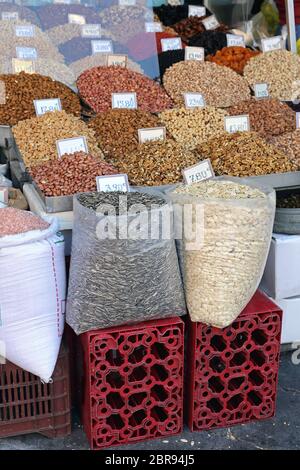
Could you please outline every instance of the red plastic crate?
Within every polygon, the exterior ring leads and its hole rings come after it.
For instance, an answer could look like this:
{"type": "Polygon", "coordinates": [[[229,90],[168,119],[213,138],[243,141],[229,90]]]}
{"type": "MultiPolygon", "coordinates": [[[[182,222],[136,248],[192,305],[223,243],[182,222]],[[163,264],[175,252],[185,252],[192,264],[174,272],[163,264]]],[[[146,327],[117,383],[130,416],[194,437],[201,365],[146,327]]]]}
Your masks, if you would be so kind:
{"type": "Polygon", "coordinates": [[[43,384],[38,377],[8,362],[4,365],[0,365],[0,438],[31,433],[39,433],[51,438],[65,436],[71,433],[70,399],[69,368],[68,350],[62,346],[53,376],[53,382],[48,384],[43,384]]]}
{"type": "Polygon", "coordinates": [[[276,395],[279,363],[282,311],[262,293],[257,291],[251,301],[233,324],[225,329],[220,329],[200,323],[189,322],[188,383],[188,396],[186,396],[188,424],[192,431],[231,426],[235,424],[272,417],[275,412],[276,395]]]}
{"type": "Polygon", "coordinates": [[[82,401],[82,421],[92,449],[96,450],[105,447],[176,434],[182,432],[183,420],[183,373],[184,351],[184,323],[179,317],[127,326],[118,327],[84,333],[80,338],[83,351],[84,377],[84,389],[82,401]]]}

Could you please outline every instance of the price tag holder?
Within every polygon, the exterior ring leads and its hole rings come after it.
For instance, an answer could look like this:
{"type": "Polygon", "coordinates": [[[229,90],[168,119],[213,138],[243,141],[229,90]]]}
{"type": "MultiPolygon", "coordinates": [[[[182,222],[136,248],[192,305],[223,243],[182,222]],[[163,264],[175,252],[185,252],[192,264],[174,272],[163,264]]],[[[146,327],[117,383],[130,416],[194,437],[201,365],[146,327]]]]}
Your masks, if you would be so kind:
{"type": "Polygon", "coordinates": [[[229,47],[236,46],[245,47],[245,40],[243,35],[227,34],[226,33],[227,42],[227,46],[229,47]]]}
{"type": "Polygon", "coordinates": [[[283,49],[283,40],[282,36],[276,36],[269,38],[265,38],[261,39],[261,43],[262,51],[264,52],[268,52],[276,50],[280,50],[283,49]]]}
{"type": "Polygon", "coordinates": [[[113,44],[111,40],[92,40],[91,42],[92,52],[93,56],[94,54],[103,53],[101,54],[113,53],[113,44]]]}
{"type": "Polygon", "coordinates": [[[204,19],[203,20],[202,22],[206,30],[213,30],[219,27],[220,25],[215,15],[212,15],[204,19]]]}
{"type": "Polygon", "coordinates": [[[60,98],[53,98],[49,99],[33,100],[35,111],[37,116],[41,116],[46,113],[48,112],[61,111],[62,107],[60,98]]]}
{"type": "Polygon", "coordinates": [[[165,38],[161,39],[161,47],[163,52],[170,50],[175,50],[182,49],[182,43],[181,38],[177,37],[173,37],[175,38],[165,38]]]}
{"type": "Polygon", "coordinates": [[[201,107],[199,108],[205,107],[205,100],[202,94],[198,93],[194,93],[190,92],[192,93],[184,93],[184,99],[186,108],[196,108],[201,107]]]}
{"type": "Polygon", "coordinates": [[[8,204],[8,199],[9,191],[7,187],[3,188],[0,188],[0,203],[4,204],[8,204]]]}
{"type": "Polygon", "coordinates": [[[83,26],[82,24],[81,35],[82,37],[89,38],[100,38],[101,36],[101,25],[99,24],[84,24],[83,26]]]}
{"type": "Polygon", "coordinates": [[[202,6],[190,5],[188,7],[188,16],[194,16],[201,17],[206,16],[206,8],[202,6]]]}
{"type": "Polygon", "coordinates": [[[34,37],[35,35],[35,29],[34,25],[16,25],[15,28],[15,33],[16,37],[34,37]]]}
{"type": "Polygon", "coordinates": [[[135,92],[132,93],[130,92],[126,93],[113,93],[112,96],[112,108],[118,108],[133,109],[137,109],[137,97],[135,92]]]}
{"type": "Polygon", "coordinates": [[[127,55],[113,54],[108,54],[107,56],[106,65],[109,66],[116,66],[127,67],[128,56],[127,55]]]}
{"type": "Polygon", "coordinates": [[[249,115],[239,115],[237,116],[225,116],[225,131],[229,132],[230,133],[241,132],[250,131],[250,122],[249,115]]]}
{"type": "Polygon", "coordinates": [[[24,60],[13,58],[12,61],[12,65],[13,73],[18,73],[22,72],[31,73],[29,74],[35,73],[35,63],[31,60],[24,60]]]}
{"type": "Polygon", "coordinates": [[[157,127],[155,128],[148,128],[138,129],[138,133],[139,143],[142,144],[151,141],[162,141],[166,139],[166,128],[164,127],[157,127]]]}
{"type": "Polygon", "coordinates": [[[163,30],[161,23],[157,22],[145,22],[145,31],[149,33],[162,32],[163,30]]]}
{"type": "Polygon", "coordinates": [[[268,84],[266,83],[258,83],[254,85],[254,91],[256,100],[257,99],[264,99],[269,97],[268,84]]]}
{"type": "Polygon", "coordinates": [[[211,163],[210,159],[206,159],[192,166],[187,168],[182,171],[183,177],[185,184],[189,185],[195,183],[213,178],[215,177],[215,174],[213,169],[211,163]]]}
{"type": "Polygon", "coordinates": [[[203,47],[195,47],[187,46],[185,49],[185,60],[191,60],[204,61],[205,57],[205,51],[203,47]]]}
{"type": "Polygon", "coordinates": [[[37,59],[37,51],[35,48],[31,47],[18,47],[17,45],[16,50],[16,54],[18,59],[30,60],[34,60],[37,59]]]}
{"type": "Polygon", "coordinates": [[[86,24],[86,20],[84,16],[76,14],[68,14],[68,23],[72,24],[76,24],[81,25],[86,24]]]}
{"type": "Polygon", "coordinates": [[[71,154],[77,152],[83,152],[88,153],[88,148],[86,138],[85,136],[79,136],[77,137],[58,140],[56,142],[57,151],[59,160],[64,154],[71,154]]]}
{"type": "Polygon", "coordinates": [[[119,0],[119,6],[135,6],[136,4],[136,0],[119,0]]]}
{"type": "Polygon", "coordinates": [[[299,129],[300,127],[300,112],[296,112],[296,128],[299,129]]]}
{"type": "Polygon", "coordinates": [[[14,21],[19,19],[19,15],[18,12],[8,11],[3,11],[1,15],[1,19],[4,21],[14,21]]]}
{"type": "Polygon", "coordinates": [[[110,175],[100,176],[96,177],[97,191],[100,192],[114,192],[118,191],[123,192],[130,192],[129,183],[127,174],[118,174],[114,175],[110,175]]]}

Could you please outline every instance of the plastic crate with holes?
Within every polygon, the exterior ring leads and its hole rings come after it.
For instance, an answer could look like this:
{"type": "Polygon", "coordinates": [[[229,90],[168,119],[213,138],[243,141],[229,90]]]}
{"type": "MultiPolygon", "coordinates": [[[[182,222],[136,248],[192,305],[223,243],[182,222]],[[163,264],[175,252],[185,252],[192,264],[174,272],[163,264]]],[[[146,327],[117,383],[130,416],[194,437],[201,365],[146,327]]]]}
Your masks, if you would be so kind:
{"type": "Polygon", "coordinates": [[[184,323],[179,317],[162,320],[152,321],[135,325],[92,331],[80,336],[83,356],[83,392],[81,410],[83,425],[92,449],[96,450],[105,447],[177,434],[182,431],[183,421],[183,373],[184,351],[184,323]]]}
{"type": "Polygon", "coordinates": [[[220,329],[200,323],[189,322],[189,347],[187,361],[189,365],[188,382],[188,388],[186,396],[188,424],[192,431],[229,426],[272,417],[275,412],[280,349],[280,342],[282,319],[282,310],[258,290],[251,301],[232,325],[224,329],[220,329]]]}

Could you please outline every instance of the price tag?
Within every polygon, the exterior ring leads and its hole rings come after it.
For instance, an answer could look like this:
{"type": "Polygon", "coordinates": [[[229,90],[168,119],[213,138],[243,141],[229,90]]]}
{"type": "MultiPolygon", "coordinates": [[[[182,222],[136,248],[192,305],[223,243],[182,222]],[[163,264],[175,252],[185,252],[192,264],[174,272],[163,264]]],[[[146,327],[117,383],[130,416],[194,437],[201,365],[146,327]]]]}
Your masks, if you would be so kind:
{"type": "Polygon", "coordinates": [[[283,47],[283,40],[282,36],[276,36],[274,37],[261,39],[261,44],[263,53],[264,52],[269,52],[275,50],[281,50],[283,47]]]}
{"type": "Polygon", "coordinates": [[[127,174],[115,174],[117,175],[112,175],[100,176],[96,177],[97,191],[100,192],[114,192],[118,191],[123,192],[128,192],[130,191],[127,174]]]}
{"type": "Polygon", "coordinates": [[[258,83],[254,85],[254,90],[256,99],[262,99],[267,98],[269,97],[268,84],[266,83],[258,83]]]}
{"type": "Polygon", "coordinates": [[[227,46],[229,47],[236,46],[245,47],[245,41],[244,36],[240,35],[230,34],[226,34],[227,42],[227,46]]]}
{"type": "Polygon", "coordinates": [[[119,6],[135,6],[136,4],[136,0],[119,0],[119,6]]]}
{"type": "Polygon", "coordinates": [[[187,185],[210,179],[215,177],[214,171],[212,167],[210,159],[206,159],[194,165],[183,170],[182,172],[185,184],[187,184],[187,185]]]}
{"type": "Polygon", "coordinates": [[[109,66],[116,66],[127,67],[127,65],[128,55],[110,54],[107,55],[107,60],[106,65],[109,66]]]}
{"type": "Polygon", "coordinates": [[[300,112],[296,112],[296,128],[299,129],[300,127],[300,112]]]}
{"type": "Polygon", "coordinates": [[[163,30],[161,23],[157,22],[145,22],[145,31],[148,32],[154,32],[152,33],[158,32],[162,32],[163,30]]]}
{"type": "Polygon", "coordinates": [[[192,93],[184,93],[184,99],[186,108],[190,108],[205,107],[205,101],[203,95],[199,93],[195,93],[191,92],[192,93]]]}
{"type": "Polygon", "coordinates": [[[17,73],[24,72],[29,73],[31,74],[35,72],[35,65],[33,61],[29,60],[24,60],[13,58],[12,61],[12,65],[13,73],[17,73]]]}
{"type": "Polygon", "coordinates": [[[113,51],[113,45],[111,40],[92,40],[91,43],[92,50],[92,54],[104,53],[105,54],[114,52],[113,51]]]}
{"type": "Polygon", "coordinates": [[[166,128],[164,127],[157,127],[155,128],[150,128],[138,129],[138,131],[139,143],[142,144],[146,142],[153,141],[161,141],[165,140],[166,136],[166,128]]]}
{"type": "Polygon", "coordinates": [[[93,38],[101,37],[101,25],[99,24],[84,24],[83,26],[82,24],[81,35],[82,37],[93,38]]]}
{"type": "Polygon", "coordinates": [[[62,107],[60,98],[50,98],[52,99],[47,99],[35,100],[33,101],[37,117],[38,116],[40,116],[48,112],[58,111],[62,111],[62,107]]]}
{"type": "Polygon", "coordinates": [[[194,16],[201,17],[206,16],[206,8],[202,6],[190,5],[188,7],[188,16],[194,16]]]}
{"type": "Polygon", "coordinates": [[[9,191],[7,187],[3,188],[0,188],[0,203],[4,204],[8,204],[8,197],[9,191]]]}
{"type": "Polygon", "coordinates": [[[15,27],[15,31],[16,37],[34,37],[35,35],[35,29],[34,25],[16,25],[15,27]]]}
{"type": "Polygon", "coordinates": [[[35,48],[29,47],[16,47],[16,54],[18,59],[33,60],[37,59],[37,52],[35,48]]]}
{"type": "Polygon", "coordinates": [[[10,21],[14,21],[19,19],[19,15],[18,12],[13,12],[11,11],[7,12],[3,11],[1,15],[2,20],[10,21]]]}
{"type": "Polygon", "coordinates": [[[88,148],[86,138],[85,136],[81,136],[77,137],[58,140],[56,142],[57,151],[58,155],[58,158],[60,158],[65,154],[71,154],[77,152],[83,152],[88,153],[88,148]]]}
{"type": "Polygon", "coordinates": [[[220,25],[215,15],[212,15],[204,19],[203,20],[202,22],[206,30],[213,30],[219,27],[220,25]]]}
{"type": "Polygon", "coordinates": [[[230,133],[241,132],[249,131],[250,129],[250,122],[249,115],[239,115],[237,116],[225,116],[225,130],[230,133]]]}
{"type": "Polygon", "coordinates": [[[185,49],[185,60],[191,60],[204,61],[205,57],[205,51],[203,47],[195,47],[187,46],[185,49]]]}
{"type": "Polygon", "coordinates": [[[130,93],[113,93],[112,96],[112,108],[120,108],[133,109],[137,109],[137,101],[136,92],[132,93],[128,92],[130,93]]]}
{"type": "Polygon", "coordinates": [[[86,23],[86,20],[84,16],[76,14],[68,14],[68,23],[73,24],[75,24],[82,25],[86,23]]]}
{"type": "Polygon", "coordinates": [[[161,47],[163,52],[170,50],[173,50],[182,49],[182,43],[181,38],[177,37],[173,37],[175,38],[165,38],[161,39],[161,47]]]}

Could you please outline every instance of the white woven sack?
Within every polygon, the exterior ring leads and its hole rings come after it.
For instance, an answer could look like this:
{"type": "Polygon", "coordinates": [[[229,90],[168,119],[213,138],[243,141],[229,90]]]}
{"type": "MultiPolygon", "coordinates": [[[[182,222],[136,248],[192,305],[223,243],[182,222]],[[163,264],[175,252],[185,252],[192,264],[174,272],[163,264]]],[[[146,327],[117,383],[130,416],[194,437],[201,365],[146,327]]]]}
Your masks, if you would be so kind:
{"type": "Polygon", "coordinates": [[[37,230],[18,235],[0,237],[0,342],[6,359],[24,369],[40,377],[42,381],[48,383],[55,367],[60,347],[64,326],[65,314],[66,281],[63,234],[57,233],[57,219],[51,219],[49,228],[43,231],[37,230]]]}

